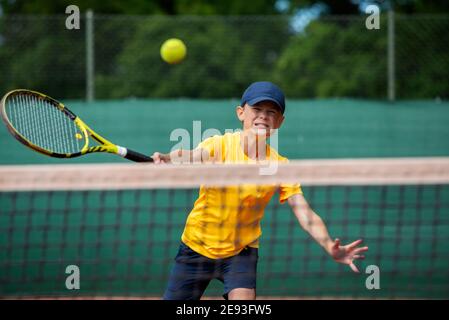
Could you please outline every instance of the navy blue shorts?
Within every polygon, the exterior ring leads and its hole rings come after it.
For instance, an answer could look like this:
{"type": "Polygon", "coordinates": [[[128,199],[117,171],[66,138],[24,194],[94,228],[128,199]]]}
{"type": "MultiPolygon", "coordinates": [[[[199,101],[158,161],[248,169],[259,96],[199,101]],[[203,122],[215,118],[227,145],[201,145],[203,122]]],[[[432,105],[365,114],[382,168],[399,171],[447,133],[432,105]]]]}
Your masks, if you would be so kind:
{"type": "Polygon", "coordinates": [[[175,264],[170,274],[167,288],[163,296],[164,300],[199,300],[212,279],[217,279],[224,283],[224,298],[227,298],[228,293],[232,290],[238,288],[243,288],[256,289],[256,273],[258,257],[258,248],[247,247],[241,251],[238,255],[223,259],[211,259],[200,254],[187,247],[182,241],[175,259],[175,264]]]}

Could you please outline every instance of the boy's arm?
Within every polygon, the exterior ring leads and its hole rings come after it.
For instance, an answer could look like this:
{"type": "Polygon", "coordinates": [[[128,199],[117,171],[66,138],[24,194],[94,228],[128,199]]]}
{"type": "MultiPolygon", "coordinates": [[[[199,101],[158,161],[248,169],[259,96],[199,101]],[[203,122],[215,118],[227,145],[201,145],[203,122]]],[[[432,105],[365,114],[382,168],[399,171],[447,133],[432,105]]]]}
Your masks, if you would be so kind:
{"type": "Polygon", "coordinates": [[[152,156],[155,164],[166,163],[174,163],[178,164],[187,163],[202,163],[206,162],[210,160],[209,153],[206,149],[198,148],[193,150],[184,150],[178,149],[166,154],[155,152],[152,156]]]}
{"type": "Polygon", "coordinates": [[[323,221],[310,207],[302,194],[296,194],[288,198],[288,202],[303,229],[309,233],[315,241],[320,244],[331,257],[337,262],[349,265],[354,272],[359,272],[359,271],[353,262],[356,259],[363,259],[364,257],[362,253],[368,250],[368,247],[358,247],[362,242],[362,240],[355,241],[345,246],[341,246],[339,239],[332,240],[323,221]]]}

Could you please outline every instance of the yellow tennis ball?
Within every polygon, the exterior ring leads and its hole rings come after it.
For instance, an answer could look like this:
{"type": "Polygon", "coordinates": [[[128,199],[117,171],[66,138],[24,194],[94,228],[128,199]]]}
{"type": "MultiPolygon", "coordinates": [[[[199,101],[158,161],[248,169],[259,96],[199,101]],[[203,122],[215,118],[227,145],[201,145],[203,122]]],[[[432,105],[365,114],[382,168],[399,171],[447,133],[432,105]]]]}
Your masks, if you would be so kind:
{"type": "Polygon", "coordinates": [[[187,51],[187,49],[183,41],[179,39],[173,38],[166,40],[162,45],[160,49],[160,53],[163,60],[168,63],[171,64],[175,64],[179,63],[185,58],[187,51]]]}
{"type": "Polygon", "coordinates": [[[76,133],[75,135],[76,139],[80,140],[81,138],[82,140],[82,135],[80,133],[76,133]]]}

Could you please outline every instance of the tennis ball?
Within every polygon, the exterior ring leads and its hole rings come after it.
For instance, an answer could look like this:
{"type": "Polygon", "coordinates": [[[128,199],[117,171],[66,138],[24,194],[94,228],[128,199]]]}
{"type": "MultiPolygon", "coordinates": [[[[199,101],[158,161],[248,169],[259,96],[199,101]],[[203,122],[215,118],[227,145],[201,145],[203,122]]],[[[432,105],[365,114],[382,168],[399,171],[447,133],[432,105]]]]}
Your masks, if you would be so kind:
{"type": "Polygon", "coordinates": [[[173,38],[166,40],[162,45],[160,49],[160,53],[163,60],[168,63],[171,64],[175,64],[179,63],[185,58],[187,50],[185,45],[182,40],[174,38],[173,38]]]}
{"type": "Polygon", "coordinates": [[[75,135],[76,139],[80,140],[81,138],[82,140],[82,135],[80,133],[76,133],[75,135]]]}

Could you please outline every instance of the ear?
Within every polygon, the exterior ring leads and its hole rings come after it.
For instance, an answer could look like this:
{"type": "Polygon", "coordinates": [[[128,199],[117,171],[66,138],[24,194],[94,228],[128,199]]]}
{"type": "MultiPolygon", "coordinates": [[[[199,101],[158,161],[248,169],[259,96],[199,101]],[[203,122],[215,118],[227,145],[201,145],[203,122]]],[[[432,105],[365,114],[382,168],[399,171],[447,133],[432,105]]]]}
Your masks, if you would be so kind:
{"type": "Polygon", "coordinates": [[[237,106],[236,109],[236,114],[239,120],[242,121],[244,120],[244,107],[240,106],[237,106]]]}

